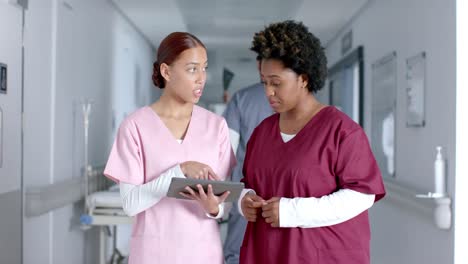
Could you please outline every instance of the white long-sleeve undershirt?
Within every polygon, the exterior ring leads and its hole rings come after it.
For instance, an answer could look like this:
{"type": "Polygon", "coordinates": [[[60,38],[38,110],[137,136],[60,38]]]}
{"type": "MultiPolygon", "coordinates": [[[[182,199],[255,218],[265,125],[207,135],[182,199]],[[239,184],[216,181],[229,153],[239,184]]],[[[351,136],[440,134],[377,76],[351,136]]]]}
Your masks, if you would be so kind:
{"type": "Polygon", "coordinates": [[[164,172],[157,178],[147,183],[140,185],[136,185],[120,182],[120,194],[122,201],[123,209],[126,214],[130,216],[134,216],[139,213],[151,207],[160,201],[164,197],[166,196],[170,185],[171,179],[175,177],[181,178],[185,178],[184,174],[183,174],[179,165],[177,165],[164,172]]]}
{"type": "Polygon", "coordinates": [[[232,129],[229,129],[230,142],[233,150],[234,155],[235,154],[237,154],[237,150],[239,145],[240,139],[240,134],[236,131],[232,129]]]}
{"type": "MultiPolygon", "coordinates": [[[[164,172],[157,178],[147,183],[140,185],[136,185],[120,182],[119,186],[123,209],[126,214],[130,216],[134,216],[144,211],[158,203],[164,196],[166,198],[172,178],[176,177],[181,178],[186,178],[182,171],[179,164],[178,164],[164,172]]],[[[219,213],[215,216],[206,213],[207,217],[214,219],[218,219],[224,216],[224,203],[219,204],[219,213]]],[[[179,140],[177,141],[180,143],[183,141],[179,140]]]]}
{"type": "MultiPolygon", "coordinates": [[[[122,201],[123,209],[126,214],[130,216],[134,216],[141,212],[142,212],[153,206],[157,203],[164,197],[166,197],[172,178],[176,177],[181,178],[185,178],[185,177],[179,165],[176,165],[163,173],[157,178],[147,183],[140,185],[136,185],[120,182],[120,194],[122,201]]],[[[219,211],[217,215],[213,216],[207,213],[207,217],[215,219],[223,217],[224,213],[224,203],[219,204],[219,211]]]]}

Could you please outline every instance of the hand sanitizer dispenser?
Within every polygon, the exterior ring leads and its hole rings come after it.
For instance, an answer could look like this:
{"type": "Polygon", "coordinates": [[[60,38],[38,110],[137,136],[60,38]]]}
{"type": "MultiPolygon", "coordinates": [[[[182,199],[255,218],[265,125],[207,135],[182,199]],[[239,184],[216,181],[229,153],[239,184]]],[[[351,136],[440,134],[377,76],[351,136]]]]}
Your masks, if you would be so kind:
{"type": "Polygon", "coordinates": [[[416,197],[419,198],[425,198],[430,199],[434,201],[433,215],[433,219],[436,226],[441,229],[450,229],[451,225],[452,218],[451,203],[451,198],[448,196],[446,188],[446,164],[444,156],[442,154],[442,147],[437,145],[436,150],[436,157],[434,163],[434,192],[430,192],[426,194],[417,194],[416,197]]]}

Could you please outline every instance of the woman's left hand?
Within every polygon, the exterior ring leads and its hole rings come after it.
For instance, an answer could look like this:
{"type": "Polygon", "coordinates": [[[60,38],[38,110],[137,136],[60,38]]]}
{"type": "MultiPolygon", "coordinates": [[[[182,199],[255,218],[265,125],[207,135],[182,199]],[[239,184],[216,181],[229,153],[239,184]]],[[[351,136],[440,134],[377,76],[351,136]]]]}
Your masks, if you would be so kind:
{"type": "Polygon", "coordinates": [[[280,197],[274,197],[265,202],[267,204],[262,206],[262,217],[264,217],[266,223],[270,223],[272,227],[279,227],[279,211],[280,197]]]}
{"type": "Polygon", "coordinates": [[[213,216],[217,216],[219,212],[219,204],[223,203],[229,195],[231,193],[228,191],[224,192],[221,196],[214,195],[211,183],[208,185],[206,194],[203,188],[199,183],[197,186],[198,193],[188,186],[185,188],[188,193],[179,192],[181,195],[187,198],[198,201],[205,211],[206,212],[213,216]]]}

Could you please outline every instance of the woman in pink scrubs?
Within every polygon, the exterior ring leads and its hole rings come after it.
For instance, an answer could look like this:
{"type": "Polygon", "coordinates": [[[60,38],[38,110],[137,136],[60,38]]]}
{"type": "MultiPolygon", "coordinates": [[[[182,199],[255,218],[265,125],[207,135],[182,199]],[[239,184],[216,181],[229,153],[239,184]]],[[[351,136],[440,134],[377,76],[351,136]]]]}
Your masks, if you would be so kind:
{"type": "Polygon", "coordinates": [[[216,219],[223,215],[223,202],[229,193],[227,192],[221,196],[215,196],[209,186],[206,194],[200,187],[199,194],[191,192],[193,200],[183,200],[166,197],[171,179],[175,177],[182,177],[224,180],[236,162],[230,145],[228,127],[223,118],[195,105],[201,97],[206,79],[207,55],[205,47],[201,41],[189,33],[176,32],[169,35],[161,42],[154,65],[153,80],[154,84],[164,90],[161,96],[154,104],[137,110],[126,118],[120,126],[104,172],[106,176],[119,183],[124,211],[131,216],[135,216],[130,245],[130,263],[138,264],[169,263],[223,263],[222,245],[216,219]]]}
{"type": "Polygon", "coordinates": [[[251,49],[262,58],[261,74],[267,98],[276,114],[265,119],[254,131],[248,144],[243,169],[246,188],[240,199],[240,209],[249,222],[246,231],[240,254],[240,264],[296,264],[300,263],[315,264],[369,264],[370,229],[367,209],[385,195],[382,177],[363,129],[335,107],[325,105],[317,100],[314,94],[322,88],[327,74],[327,60],[319,40],[301,23],[293,21],[272,24],[255,34],[251,49]]]}

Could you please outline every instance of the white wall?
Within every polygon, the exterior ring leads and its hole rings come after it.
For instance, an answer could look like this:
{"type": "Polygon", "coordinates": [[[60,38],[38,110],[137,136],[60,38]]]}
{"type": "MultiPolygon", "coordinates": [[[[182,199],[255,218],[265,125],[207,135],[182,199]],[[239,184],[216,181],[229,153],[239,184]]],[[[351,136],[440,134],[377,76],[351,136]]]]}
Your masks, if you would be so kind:
{"type": "Polygon", "coordinates": [[[468,252],[466,249],[468,238],[466,235],[468,232],[468,227],[466,224],[468,221],[468,209],[465,203],[468,199],[468,192],[465,190],[468,185],[468,163],[466,162],[468,154],[468,138],[465,136],[468,135],[468,104],[466,103],[468,99],[468,77],[467,73],[468,65],[468,32],[466,29],[468,25],[468,2],[465,0],[457,0],[456,8],[457,46],[457,92],[456,113],[457,117],[456,142],[456,179],[455,198],[457,202],[454,204],[455,214],[454,224],[455,234],[454,264],[464,264],[468,258],[468,252]]]}
{"type": "MultiPolygon", "coordinates": [[[[42,1],[29,1],[29,7],[25,15],[25,71],[24,110],[25,119],[24,152],[24,186],[44,185],[80,176],[83,160],[83,129],[80,100],[84,98],[91,98],[94,102],[91,113],[89,139],[91,165],[105,165],[112,140],[112,124],[114,104],[125,111],[130,111],[155,97],[154,89],[150,83],[154,50],[107,0],[76,0],[65,1],[57,0],[42,1]],[[115,98],[123,91],[127,91],[126,100],[116,102],[115,98]],[[126,56],[128,65],[119,64],[121,56],[126,56]],[[122,83],[128,84],[123,88],[122,83]]],[[[92,235],[85,239],[84,233],[78,226],[78,218],[81,213],[81,207],[70,205],[41,216],[25,219],[24,228],[24,263],[95,263],[97,241],[91,241],[92,235]]],[[[120,118],[116,112],[114,119],[120,118]]]]}
{"type": "Polygon", "coordinates": [[[114,19],[112,27],[113,34],[112,61],[111,86],[113,87],[111,99],[112,101],[112,113],[115,131],[124,117],[134,111],[137,107],[150,104],[161,94],[161,89],[153,85],[151,77],[153,72],[153,63],[156,56],[156,52],[153,47],[149,48],[147,43],[128,24],[124,19],[114,19]]]}
{"type": "MultiPolygon", "coordinates": [[[[402,185],[421,190],[429,191],[433,190],[433,163],[435,156],[435,146],[440,145],[445,147],[448,164],[448,193],[453,197],[454,190],[455,132],[455,13],[455,1],[423,0],[371,0],[367,5],[342,32],[353,31],[353,47],[364,45],[365,73],[365,102],[364,106],[366,131],[370,132],[371,94],[371,64],[394,50],[397,54],[397,79],[396,148],[396,181],[402,185]],[[406,59],[423,51],[426,51],[426,126],[422,128],[407,128],[405,117],[406,95],[405,65],[406,59]]],[[[371,209],[372,232],[372,263],[382,264],[407,263],[453,263],[453,230],[441,231],[435,227],[430,216],[420,214],[384,199],[371,209]]],[[[330,67],[341,58],[341,34],[327,46],[327,53],[330,67]]]]}

